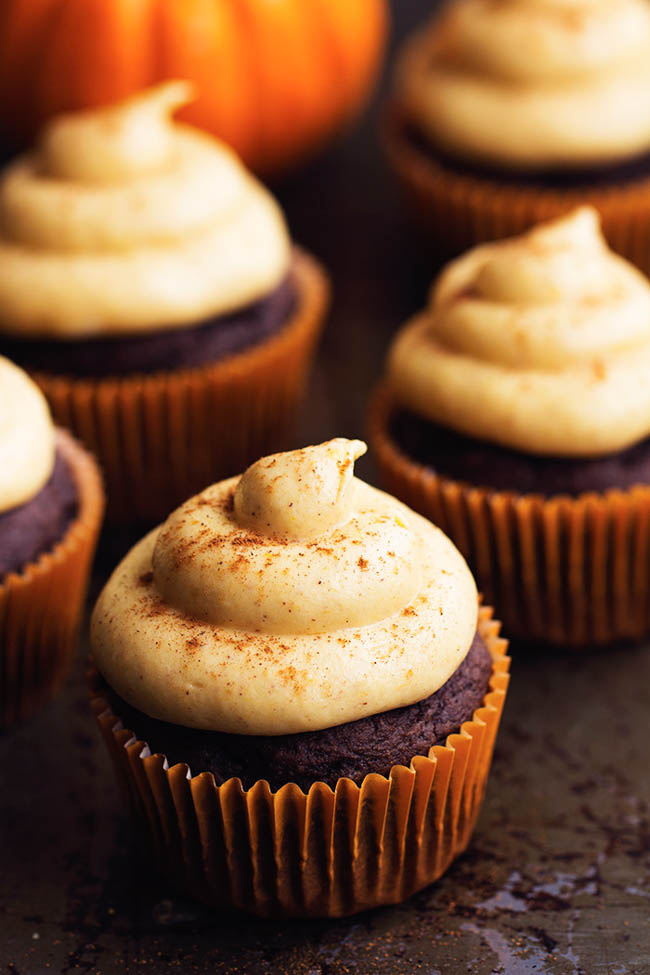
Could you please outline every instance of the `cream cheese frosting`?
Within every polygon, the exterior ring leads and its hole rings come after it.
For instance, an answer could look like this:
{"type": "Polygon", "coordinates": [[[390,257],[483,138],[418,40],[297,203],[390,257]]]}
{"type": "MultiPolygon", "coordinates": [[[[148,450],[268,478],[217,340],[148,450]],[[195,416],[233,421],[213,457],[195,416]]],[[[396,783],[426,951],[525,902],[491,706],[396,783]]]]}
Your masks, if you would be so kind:
{"type": "Polygon", "coordinates": [[[0,180],[0,328],[4,333],[74,339],[100,334],[140,333],[188,325],[233,310],[260,298],[274,288],[289,271],[290,243],[283,215],[273,198],[244,168],[231,150],[214,138],[173,120],[171,113],[192,99],[192,86],[185,82],[170,82],[109,107],[60,116],[49,124],[33,154],[20,157],[6,168],[0,180]]]}
{"type": "Polygon", "coordinates": [[[354,460],[367,449],[362,442],[336,439],[320,445],[264,458],[241,475],[210,487],[175,511],[165,523],[140,541],[117,568],[100,597],[92,617],[91,638],[95,661],[111,686],[132,705],[154,717],[186,726],[232,733],[274,735],[322,729],[422,700],[437,690],[461,664],[476,632],[478,602],[474,581],[462,557],[442,532],[398,501],[353,476],[354,460]]]}
{"type": "Polygon", "coordinates": [[[53,470],[55,454],[55,434],[47,402],[36,384],[20,369],[4,357],[0,357],[0,514],[29,501],[44,487],[53,470]]]}
{"type": "Polygon", "coordinates": [[[388,360],[388,380],[397,401],[425,418],[460,432],[534,454],[579,457],[613,453],[650,435],[650,282],[640,271],[608,249],[599,229],[599,216],[593,208],[583,207],[558,220],[538,226],[523,236],[477,247],[449,265],[434,284],[428,308],[409,322],[393,341],[388,360]]]}
{"type": "Polygon", "coordinates": [[[456,0],[407,46],[398,76],[401,88],[422,128],[438,145],[457,156],[513,168],[574,167],[612,163],[650,150],[650,4],[645,0],[456,0]]]}

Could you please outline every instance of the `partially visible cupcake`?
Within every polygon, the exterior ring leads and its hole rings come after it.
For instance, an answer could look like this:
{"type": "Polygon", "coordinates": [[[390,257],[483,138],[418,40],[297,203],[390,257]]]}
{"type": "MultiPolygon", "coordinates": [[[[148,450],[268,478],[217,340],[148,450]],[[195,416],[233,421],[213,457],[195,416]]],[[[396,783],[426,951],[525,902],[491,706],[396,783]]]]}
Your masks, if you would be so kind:
{"type": "Polygon", "coordinates": [[[642,273],[609,250],[599,232],[597,212],[584,207],[555,222],[534,229],[522,237],[477,247],[445,268],[432,290],[429,306],[401,329],[390,350],[385,380],[373,403],[371,438],[385,482],[399,497],[443,527],[467,558],[488,601],[493,602],[510,636],[583,646],[650,634],[650,282],[642,273]]]}
{"type": "Polygon", "coordinates": [[[50,698],[64,679],[75,648],[75,638],[83,607],[83,601],[103,508],[103,494],[100,475],[95,462],[67,433],[54,429],[43,394],[22,370],[0,356],[0,727],[7,727],[30,713],[50,698]]]}
{"type": "Polygon", "coordinates": [[[199,899],[267,915],[341,915],[400,900],[437,878],[467,845],[480,808],[507,684],[505,645],[488,610],[480,610],[474,581],[461,555],[439,530],[394,499],[353,477],[353,462],[366,448],[360,441],[334,440],[321,445],[261,459],[240,476],[214,485],[184,504],[134,548],[115,571],[95,606],[91,626],[92,653],[99,671],[92,702],[135,818],[162,871],[199,899]]]}
{"type": "Polygon", "coordinates": [[[404,45],[386,125],[388,153],[422,220],[437,232],[448,247],[460,250],[472,244],[516,234],[541,221],[558,215],[583,202],[599,208],[606,237],[615,249],[650,272],[650,7],[646,0],[575,0],[451,0],[433,20],[404,45]]]}
{"type": "Polygon", "coordinates": [[[283,438],[301,395],[328,301],[327,279],[319,264],[291,244],[283,215],[270,194],[245,170],[232,151],[212,137],[172,120],[171,113],[192,98],[191,85],[173,81],[111,107],[65,115],[50,122],[33,154],[17,159],[6,168],[0,179],[0,350],[25,366],[46,393],[56,420],[70,427],[98,454],[106,475],[111,516],[122,519],[155,519],[215,478],[231,474],[283,438]]]}

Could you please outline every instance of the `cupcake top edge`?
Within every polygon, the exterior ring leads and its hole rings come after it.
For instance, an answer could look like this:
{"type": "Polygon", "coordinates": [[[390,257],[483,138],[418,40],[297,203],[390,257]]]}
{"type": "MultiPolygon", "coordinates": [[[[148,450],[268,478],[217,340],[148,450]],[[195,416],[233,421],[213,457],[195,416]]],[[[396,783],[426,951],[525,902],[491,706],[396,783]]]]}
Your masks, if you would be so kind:
{"type": "Polygon", "coordinates": [[[31,500],[45,485],[53,472],[55,455],[55,432],[47,403],[41,391],[25,372],[4,357],[0,357],[0,515],[31,500]]]}
{"type": "Polygon", "coordinates": [[[572,457],[605,455],[635,444],[650,434],[650,282],[638,269],[608,249],[600,231],[598,214],[591,207],[581,207],[561,218],[536,227],[521,236],[476,247],[445,267],[433,287],[428,308],[400,329],[389,351],[387,373],[395,401],[432,422],[474,437],[533,454],[572,457]]]}
{"type": "Polygon", "coordinates": [[[650,6],[642,0],[454,0],[407,44],[398,68],[398,87],[423,131],[440,147],[459,158],[501,166],[507,169],[567,168],[611,164],[650,150],[650,6]]]}
{"type": "Polygon", "coordinates": [[[274,289],[290,271],[291,245],[283,213],[269,192],[246,170],[230,148],[213,137],[173,119],[173,112],[193,98],[193,88],[188,82],[168,82],[113,105],[63,115],[50,121],[33,152],[11,162],[0,175],[0,326],[6,334],[73,340],[101,335],[139,334],[192,325],[256,301],[274,289]]]}
{"type": "Polygon", "coordinates": [[[91,642],[96,663],[106,680],[125,700],[151,716],[189,727],[252,735],[276,735],[323,729],[422,700],[437,690],[457,668],[469,650],[477,627],[478,601],[475,583],[461,555],[441,531],[398,501],[353,476],[353,463],[366,447],[360,441],[337,440],[261,459],[241,476],[211,486],[172,513],[166,523],[138,543],[117,568],[99,598],[92,617],[91,642]]]}

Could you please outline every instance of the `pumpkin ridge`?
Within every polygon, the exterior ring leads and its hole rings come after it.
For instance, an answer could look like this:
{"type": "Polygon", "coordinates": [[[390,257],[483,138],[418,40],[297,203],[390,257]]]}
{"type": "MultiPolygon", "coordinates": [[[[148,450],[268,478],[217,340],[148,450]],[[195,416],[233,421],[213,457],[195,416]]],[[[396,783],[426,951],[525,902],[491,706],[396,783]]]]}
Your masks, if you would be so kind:
{"type": "Polygon", "coordinates": [[[326,139],[340,123],[355,113],[368,93],[386,34],[387,0],[0,0],[0,124],[23,143],[54,113],[112,103],[164,79],[185,78],[196,83],[198,100],[179,115],[230,143],[248,166],[269,173],[305,155],[326,139]]]}
{"type": "Polygon", "coordinates": [[[322,78],[322,93],[319,99],[317,124],[312,124],[311,142],[315,145],[327,138],[343,113],[344,104],[347,97],[347,80],[343,65],[337,57],[336,44],[330,21],[320,0],[313,0],[310,10],[311,33],[315,41],[320,38],[317,48],[320,64],[319,73],[322,78]]]}
{"type": "MultiPolygon", "coordinates": [[[[252,81],[249,91],[249,99],[255,107],[255,114],[254,129],[255,137],[250,157],[253,161],[263,158],[265,151],[262,134],[263,130],[262,122],[263,110],[260,96],[262,91],[261,76],[259,69],[259,59],[249,55],[248,59],[249,63],[246,77],[252,81]]],[[[241,35],[250,38],[255,35],[255,18],[251,10],[251,4],[255,4],[258,0],[236,0],[231,5],[232,14],[234,19],[239,25],[241,35]]]]}
{"type": "MultiPolygon", "coordinates": [[[[355,0],[354,5],[347,0],[330,0],[327,4],[328,20],[332,33],[333,45],[340,60],[340,72],[347,86],[347,111],[343,110],[343,118],[351,118],[360,101],[367,97],[376,80],[381,61],[376,53],[385,47],[389,24],[388,7],[379,0],[355,0]]],[[[314,0],[318,5],[324,0],[314,0]]]]}
{"type": "Polygon", "coordinates": [[[0,111],[8,116],[16,136],[20,139],[26,135],[21,124],[26,116],[36,115],[40,121],[35,88],[26,83],[28,79],[36,77],[35,66],[41,63],[44,50],[52,34],[65,0],[40,0],[41,9],[37,11],[35,2],[27,6],[20,0],[8,0],[3,16],[0,11],[0,111]],[[29,103],[19,108],[12,96],[17,90],[29,93],[29,103]]]}

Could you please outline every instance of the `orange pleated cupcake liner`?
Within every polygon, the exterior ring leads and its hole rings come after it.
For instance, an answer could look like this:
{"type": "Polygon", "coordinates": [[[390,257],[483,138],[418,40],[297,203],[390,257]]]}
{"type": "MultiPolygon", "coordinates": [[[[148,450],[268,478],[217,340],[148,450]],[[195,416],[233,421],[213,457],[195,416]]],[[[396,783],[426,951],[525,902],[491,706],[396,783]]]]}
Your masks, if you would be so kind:
{"type": "Polygon", "coordinates": [[[561,216],[579,205],[590,204],[600,212],[603,232],[612,248],[650,275],[650,177],[633,179],[617,185],[565,189],[512,184],[505,176],[504,181],[455,171],[451,166],[436,159],[434,148],[429,152],[420,148],[412,137],[413,126],[406,107],[395,100],[384,110],[383,141],[389,161],[404,191],[409,205],[420,225],[434,235],[449,257],[477,244],[518,235],[535,225],[561,216]]]}
{"type": "Polygon", "coordinates": [[[99,675],[93,674],[92,705],[140,835],[151,850],[158,868],[175,886],[210,905],[231,907],[262,916],[341,916],[400,901],[436,880],[468,845],[481,805],[508,684],[509,657],[490,608],[480,609],[479,628],[493,658],[493,670],[483,704],[446,743],[412,759],[410,767],[394,766],[389,775],[367,774],[360,787],[347,778],[339,779],[335,789],[316,781],[307,794],[291,782],[273,794],[266,781],[258,781],[246,792],[237,777],[217,786],[211,772],[193,776],[186,764],[169,767],[163,755],[151,755],[148,745],[123,728],[104,695],[106,687],[99,675]]]}
{"type": "Polygon", "coordinates": [[[306,385],[309,370],[329,301],[329,283],[321,266],[307,254],[296,249],[293,264],[299,303],[290,321],[276,335],[240,353],[200,367],[161,373],[92,380],[38,373],[33,376],[45,394],[56,421],[72,430],[97,456],[103,468],[107,487],[109,519],[121,522],[162,520],[179,504],[213,482],[239,473],[260,456],[282,448],[306,385]]]}
{"type": "Polygon", "coordinates": [[[598,493],[552,497],[491,490],[442,477],[404,453],[390,435],[390,417],[394,405],[387,388],[378,389],[371,406],[369,437],[383,484],[391,492],[438,525],[454,541],[467,560],[485,597],[496,609],[509,637],[579,648],[647,637],[650,633],[650,485],[598,493]]]}
{"type": "Polygon", "coordinates": [[[0,584],[0,727],[6,728],[25,718],[51,698],[65,679],[75,651],[77,633],[82,614],[88,578],[104,507],[104,497],[100,473],[94,459],[64,431],[57,430],[56,444],[72,472],[78,493],[78,512],[60,542],[19,573],[9,573],[0,584]]]}

